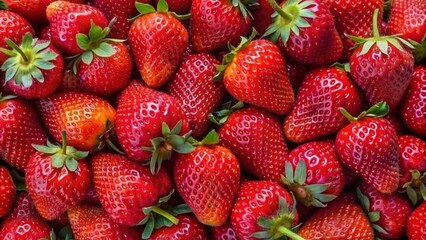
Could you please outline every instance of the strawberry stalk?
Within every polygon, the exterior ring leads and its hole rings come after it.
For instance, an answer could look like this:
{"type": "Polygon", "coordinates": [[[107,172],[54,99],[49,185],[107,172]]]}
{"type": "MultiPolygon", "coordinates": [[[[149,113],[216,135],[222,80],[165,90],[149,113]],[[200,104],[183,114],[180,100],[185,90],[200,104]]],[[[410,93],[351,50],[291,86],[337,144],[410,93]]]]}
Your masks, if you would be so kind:
{"type": "Polygon", "coordinates": [[[244,102],[240,101],[239,100],[236,104],[232,105],[232,101],[230,101],[225,103],[224,103],[219,111],[212,113],[211,112],[208,116],[208,119],[213,123],[219,126],[222,126],[227,120],[230,115],[236,110],[240,109],[244,107],[244,102]]]}
{"type": "Polygon", "coordinates": [[[287,228],[280,226],[277,230],[284,235],[292,239],[293,240],[305,240],[305,239],[294,232],[290,230],[287,228]]]}
{"type": "Polygon", "coordinates": [[[364,111],[357,117],[352,116],[348,111],[343,108],[339,108],[340,112],[351,122],[359,121],[365,117],[373,117],[378,118],[383,117],[388,114],[389,110],[389,107],[387,103],[383,101],[382,101],[378,103],[369,108],[367,111],[364,111]]]}
{"type": "Polygon", "coordinates": [[[275,11],[287,22],[288,22],[292,21],[293,17],[293,15],[289,13],[282,8],[277,4],[275,0],[267,0],[270,5],[274,10],[275,11]]]}
{"type": "Polygon", "coordinates": [[[8,10],[8,5],[2,0],[0,0],[0,10],[8,10]]]}

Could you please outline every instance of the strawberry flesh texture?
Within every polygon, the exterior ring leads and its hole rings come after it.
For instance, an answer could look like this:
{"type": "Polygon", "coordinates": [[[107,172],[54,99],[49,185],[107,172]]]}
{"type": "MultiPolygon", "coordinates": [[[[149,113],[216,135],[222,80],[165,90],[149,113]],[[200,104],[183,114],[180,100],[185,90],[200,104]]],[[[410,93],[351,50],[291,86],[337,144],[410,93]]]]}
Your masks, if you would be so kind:
{"type": "Polygon", "coordinates": [[[407,224],[407,235],[409,240],[426,240],[426,202],[424,202],[416,208],[411,214],[409,217],[407,224]]]}

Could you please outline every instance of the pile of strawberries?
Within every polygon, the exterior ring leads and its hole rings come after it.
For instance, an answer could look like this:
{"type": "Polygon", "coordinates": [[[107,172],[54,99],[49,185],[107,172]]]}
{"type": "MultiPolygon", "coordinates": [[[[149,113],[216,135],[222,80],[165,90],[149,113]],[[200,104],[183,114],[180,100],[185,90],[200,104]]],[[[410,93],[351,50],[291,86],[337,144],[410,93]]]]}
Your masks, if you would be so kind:
{"type": "Polygon", "coordinates": [[[0,239],[14,240],[65,239],[182,239],[186,240],[225,239],[360,239],[426,239],[426,60],[426,0],[166,0],[67,0],[0,0],[0,239]]]}

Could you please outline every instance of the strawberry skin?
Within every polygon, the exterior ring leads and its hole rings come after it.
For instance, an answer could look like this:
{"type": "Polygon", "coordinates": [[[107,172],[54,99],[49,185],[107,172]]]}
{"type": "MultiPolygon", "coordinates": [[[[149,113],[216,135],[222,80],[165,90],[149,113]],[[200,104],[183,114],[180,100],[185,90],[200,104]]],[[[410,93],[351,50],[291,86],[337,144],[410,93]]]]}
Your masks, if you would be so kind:
{"type": "Polygon", "coordinates": [[[191,214],[184,214],[176,216],[179,220],[179,224],[168,227],[162,228],[154,231],[149,239],[152,240],[203,240],[208,239],[208,233],[206,227],[198,221],[196,217],[191,214]]]}
{"type": "MultiPolygon", "coordinates": [[[[168,0],[167,2],[169,6],[169,10],[178,14],[186,14],[190,13],[190,11],[192,0],[168,0]]],[[[159,0],[154,0],[154,4],[158,4],[159,0]]]]}
{"type": "Polygon", "coordinates": [[[300,88],[293,109],[284,121],[284,131],[286,138],[293,142],[299,143],[330,135],[336,132],[347,124],[347,119],[337,110],[342,107],[352,114],[357,115],[362,111],[364,102],[362,93],[350,79],[347,73],[343,70],[336,67],[325,67],[323,68],[318,68],[312,71],[307,75],[300,88]]]}
{"type": "Polygon", "coordinates": [[[0,217],[4,217],[10,210],[13,206],[16,194],[16,188],[12,178],[8,170],[4,167],[0,166],[0,201],[2,204],[0,207],[0,217]]]}
{"type": "Polygon", "coordinates": [[[3,219],[2,224],[3,225],[12,220],[18,218],[30,217],[41,218],[28,192],[24,191],[23,192],[19,192],[14,202],[14,204],[13,208],[7,216],[3,219]]]}
{"type": "Polygon", "coordinates": [[[426,218],[426,202],[424,202],[414,210],[409,217],[407,224],[407,235],[409,240],[426,240],[426,224],[425,226],[426,218]]]}
{"type": "Polygon", "coordinates": [[[237,240],[236,234],[231,225],[230,221],[226,221],[225,223],[220,226],[214,227],[212,227],[211,232],[211,239],[214,240],[237,240]]]}
{"type": "Polygon", "coordinates": [[[425,142],[419,138],[413,136],[407,135],[403,135],[398,138],[399,151],[399,155],[400,177],[399,188],[402,188],[404,184],[410,181],[412,176],[411,171],[414,170],[418,170],[421,174],[426,172],[426,142],[425,142]]]}
{"type": "Polygon", "coordinates": [[[40,218],[30,217],[24,217],[20,218],[14,219],[1,226],[0,231],[0,239],[26,240],[33,240],[46,239],[51,240],[50,235],[51,229],[49,225],[45,221],[40,218]]]}

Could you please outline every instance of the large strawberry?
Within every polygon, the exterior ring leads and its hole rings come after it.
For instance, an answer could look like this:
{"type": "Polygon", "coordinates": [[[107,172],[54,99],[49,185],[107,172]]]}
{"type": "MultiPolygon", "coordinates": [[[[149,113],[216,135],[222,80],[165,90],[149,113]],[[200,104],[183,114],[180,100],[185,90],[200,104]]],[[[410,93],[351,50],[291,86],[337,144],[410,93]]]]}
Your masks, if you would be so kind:
{"type": "Polygon", "coordinates": [[[426,240],[426,228],[425,224],[426,220],[426,202],[424,202],[414,210],[409,217],[407,224],[407,235],[409,240],[426,240]]]}
{"type": "Polygon", "coordinates": [[[339,108],[344,108],[352,114],[357,115],[362,111],[364,99],[362,93],[350,79],[348,75],[344,70],[337,67],[324,67],[313,70],[307,75],[300,88],[293,108],[284,121],[284,131],[286,138],[293,142],[299,143],[333,134],[347,124],[347,119],[339,113],[339,108]]]}
{"type": "Polygon", "coordinates": [[[154,231],[149,239],[152,240],[203,240],[208,239],[208,233],[206,227],[198,221],[196,217],[191,214],[185,214],[183,215],[178,215],[177,218],[179,221],[179,223],[170,227],[161,228],[154,231]]]}
{"type": "Polygon", "coordinates": [[[237,99],[265,109],[279,115],[283,115],[289,112],[294,101],[294,95],[286,70],[286,62],[279,49],[276,45],[267,40],[253,40],[256,34],[255,30],[249,39],[242,37],[240,44],[236,47],[231,47],[231,52],[224,57],[222,65],[217,67],[219,72],[216,78],[223,76],[223,81],[228,92],[237,99]]]}
{"type": "Polygon", "coordinates": [[[17,218],[12,220],[1,226],[0,231],[0,239],[27,240],[37,240],[44,239],[53,240],[51,237],[51,230],[48,224],[44,220],[40,218],[30,217],[25,217],[21,218],[17,218]]]}
{"type": "Polygon", "coordinates": [[[413,46],[402,38],[393,36],[380,36],[378,28],[378,18],[379,10],[375,9],[373,19],[373,37],[364,39],[356,37],[349,37],[357,42],[356,48],[350,58],[350,71],[354,81],[364,92],[369,104],[372,105],[380,101],[386,101],[391,109],[395,109],[401,100],[405,91],[409,87],[410,80],[414,67],[414,57],[408,48],[413,46]]]}
{"type": "Polygon", "coordinates": [[[8,170],[4,167],[0,166],[0,202],[2,203],[0,207],[0,218],[5,216],[10,210],[13,206],[16,194],[16,188],[12,178],[8,170]]]}
{"type": "Polygon", "coordinates": [[[156,88],[161,86],[171,77],[173,73],[179,66],[184,57],[184,53],[188,45],[188,32],[175,16],[168,12],[168,7],[165,0],[160,0],[157,6],[157,11],[149,4],[136,3],[136,7],[141,14],[133,23],[130,29],[129,36],[129,40],[134,59],[137,67],[144,82],[150,87],[156,88]]]}
{"type": "Polygon", "coordinates": [[[213,226],[220,226],[226,221],[230,213],[234,199],[237,193],[240,181],[240,167],[237,159],[229,149],[216,145],[219,141],[217,133],[213,130],[200,142],[195,143],[197,146],[194,151],[188,154],[183,154],[178,156],[173,169],[175,184],[177,189],[184,200],[193,211],[195,215],[202,224],[213,226]]]}
{"type": "Polygon", "coordinates": [[[46,142],[47,137],[39,121],[37,113],[32,105],[24,100],[11,96],[0,96],[0,157],[2,159],[18,169],[24,171],[26,167],[27,163],[30,158],[36,151],[30,144],[42,144],[46,142]]]}
{"type": "Polygon", "coordinates": [[[61,142],[61,131],[65,130],[69,145],[81,150],[86,151],[102,148],[108,133],[112,127],[115,121],[115,109],[109,103],[102,99],[91,94],[75,92],[61,92],[44,99],[38,100],[37,106],[43,120],[47,128],[56,141],[61,142]]]}
{"type": "Polygon", "coordinates": [[[369,109],[363,112],[357,117],[353,117],[343,109],[341,109],[342,113],[352,122],[339,131],[336,137],[336,150],[338,155],[343,163],[358,174],[369,184],[378,190],[383,193],[391,193],[397,189],[399,182],[398,149],[398,140],[395,129],[389,121],[381,117],[387,114],[389,108],[386,103],[380,102],[369,109]]]}
{"type": "Polygon", "coordinates": [[[273,0],[267,0],[276,11],[272,16],[274,21],[267,30],[265,34],[274,42],[278,41],[278,44],[287,56],[300,63],[309,64],[329,64],[337,61],[342,56],[343,45],[335,26],[333,17],[327,4],[321,0],[304,0],[284,1],[280,6],[273,0]]]}

